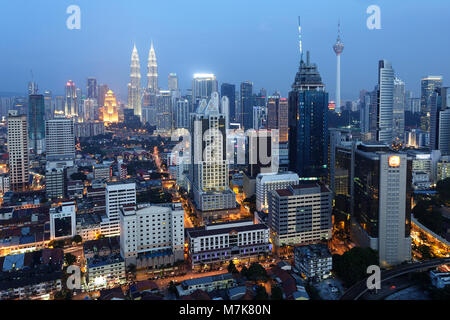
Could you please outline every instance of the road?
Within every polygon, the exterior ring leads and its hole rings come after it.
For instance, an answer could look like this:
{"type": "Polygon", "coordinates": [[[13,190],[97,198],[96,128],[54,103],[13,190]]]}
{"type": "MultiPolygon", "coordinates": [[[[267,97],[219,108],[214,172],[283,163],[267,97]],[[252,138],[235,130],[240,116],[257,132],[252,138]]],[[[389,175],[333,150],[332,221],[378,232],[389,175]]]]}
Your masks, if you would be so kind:
{"type": "MultiPolygon", "coordinates": [[[[450,258],[444,258],[440,259],[436,259],[424,262],[402,265],[394,269],[382,271],[381,276],[381,283],[401,275],[413,272],[440,266],[441,265],[450,263],[450,258]]],[[[353,286],[347,290],[341,298],[341,300],[357,300],[364,294],[369,291],[366,282],[367,278],[360,281],[353,286]]]]}

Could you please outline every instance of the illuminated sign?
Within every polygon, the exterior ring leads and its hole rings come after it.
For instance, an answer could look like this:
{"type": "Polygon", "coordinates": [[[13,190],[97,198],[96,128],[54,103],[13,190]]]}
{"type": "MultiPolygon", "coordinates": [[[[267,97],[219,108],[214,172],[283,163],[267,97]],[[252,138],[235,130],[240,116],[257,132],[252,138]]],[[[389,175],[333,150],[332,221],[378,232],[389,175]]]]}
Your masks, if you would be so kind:
{"type": "Polygon", "coordinates": [[[400,157],[398,156],[390,156],[388,160],[390,168],[391,167],[399,167],[400,165],[400,157]]]}

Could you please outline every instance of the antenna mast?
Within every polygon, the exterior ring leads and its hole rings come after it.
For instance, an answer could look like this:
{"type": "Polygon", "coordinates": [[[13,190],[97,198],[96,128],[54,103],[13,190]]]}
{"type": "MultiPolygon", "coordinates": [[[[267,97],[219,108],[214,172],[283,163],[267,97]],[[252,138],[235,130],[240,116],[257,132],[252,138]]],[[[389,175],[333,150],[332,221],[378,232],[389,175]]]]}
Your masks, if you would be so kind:
{"type": "Polygon", "coordinates": [[[298,17],[298,24],[299,40],[299,49],[301,58],[301,62],[303,59],[303,52],[302,41],[302,37],[301,20],[299,15],[298,17]]]}

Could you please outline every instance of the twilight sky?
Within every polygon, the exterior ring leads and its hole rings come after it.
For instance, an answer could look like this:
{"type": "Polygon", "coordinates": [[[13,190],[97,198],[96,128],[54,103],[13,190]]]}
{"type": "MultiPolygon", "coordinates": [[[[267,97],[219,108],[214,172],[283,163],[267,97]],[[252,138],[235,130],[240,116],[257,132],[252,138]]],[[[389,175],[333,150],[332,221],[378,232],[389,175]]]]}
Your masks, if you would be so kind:
{"type": "Polygon", "coordinates": [[[126,98],[131,52],[135,41],[141,61],[142,85],[146,85],[147,62],[150,40],[154,41],[158,61],[161,87],[167,88],[167,76],[171,71],[178,74],[182,92],[191,87],[192,75],[197,72],[215,73],[219,82],[239,83],[245,80],[252,80],[256,89],[267,88],[269,95],[278,89],[285,96],[289,91],[299,64],[297,16],[301,16],[303,31],[303,48],[311,51],[311,60],[317,64],[332,101],[335,98],[336,58],[332,48],[337,36],[337,20],[341,21],[342,37],[345,47],[341,62],[342,99],[357,99],[360,89],[372,89],[377,81],[377,62],[381,59],[390,60],[396,73],[417,96],[420,88],[420,77],[430,75],[444,75],[444,85],[450,85],[450,22],[450,0],[293,0],[112,0],[2,0],[0,24],[0,92],[16,92],[25,93],[32,69],[41,94],[47,89],[61,95],[66,81],[71,79],[85,91],[87,77],[93,76],[116,92],[123,102],[126,98]],[[366,27],[367,7],[373,3],[381,7],[381,30],[370,30],[366,27]],[[73,3],[81,7],[81,30],[68,30],[66,8],[73,3]]]}

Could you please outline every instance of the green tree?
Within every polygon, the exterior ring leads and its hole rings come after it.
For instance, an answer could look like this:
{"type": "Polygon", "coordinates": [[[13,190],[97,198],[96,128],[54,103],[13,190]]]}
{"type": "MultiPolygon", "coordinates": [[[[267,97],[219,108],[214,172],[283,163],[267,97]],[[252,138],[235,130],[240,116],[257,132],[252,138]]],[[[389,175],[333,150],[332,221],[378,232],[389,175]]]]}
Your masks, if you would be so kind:
{"type": "Polygon", "coordinates": [[[239,273],[239,272],[236,267],[233,261],[231,260],[230,259],[227,269],[229,273],[239,273]]]}
{"type": "Polygon", "coordinates": [[[70,266],[70,265],[74,264],[77,260],[76,256],[75,256],[70,253],[66,253],[64,256],[64,260],[66,264],[70,266]]]}
{"type": "Polygon", "coordinates": [[[449,202],[450,200],[450,178],[446,178],[437,182],[436,189],[437,193],[438,192],[440,199],[444,202],[449,202]]]}
{"type": "Polygon", "coordinates": [[[248,268],[245,266],[243,266],[240,273],[241,275],[242,276],[247,278],[248,276],[248,268]]]}
{"type": "Polygon", "coordinates": [[[262,267],[262,265],[256,262],[254,263],[252,263],[247,272],[247,278],[250,280],[255,281],[262,280],[264,281],[268,279],[267,273],[264,267],[262,267]]]}

